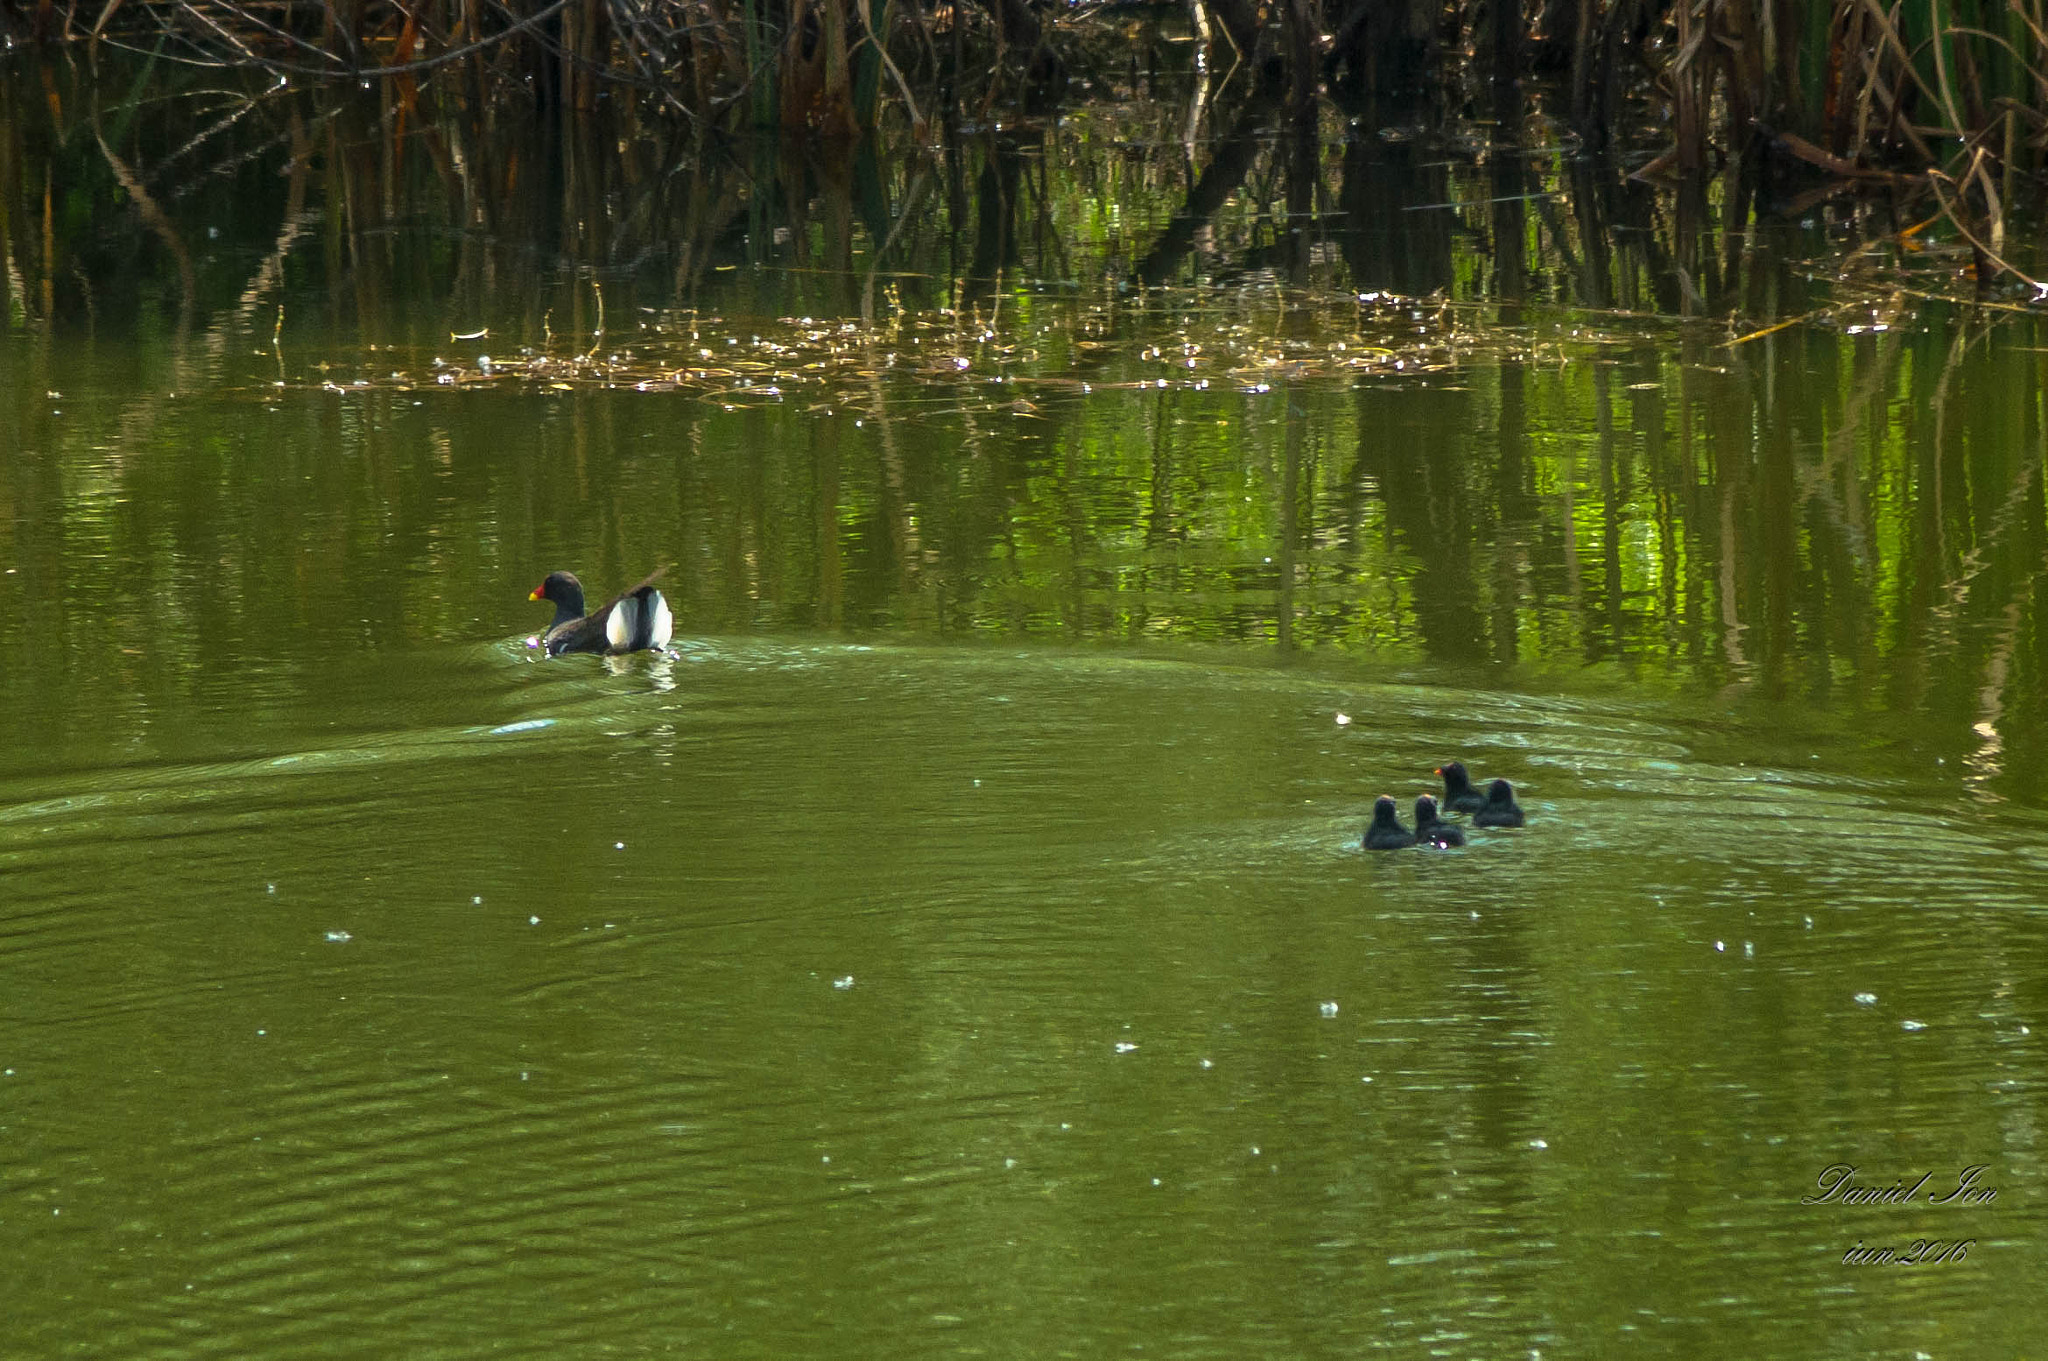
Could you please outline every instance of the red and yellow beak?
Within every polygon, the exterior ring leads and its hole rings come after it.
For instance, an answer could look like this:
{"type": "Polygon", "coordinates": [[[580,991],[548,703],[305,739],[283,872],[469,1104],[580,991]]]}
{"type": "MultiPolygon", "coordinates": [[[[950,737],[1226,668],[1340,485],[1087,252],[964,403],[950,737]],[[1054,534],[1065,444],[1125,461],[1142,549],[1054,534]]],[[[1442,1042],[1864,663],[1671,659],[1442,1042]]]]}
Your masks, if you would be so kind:
{"type": "Polygon", "coordinates": [[[544,586],[535,588],[528,596],[530,601],[544,600],[544,586]]]}

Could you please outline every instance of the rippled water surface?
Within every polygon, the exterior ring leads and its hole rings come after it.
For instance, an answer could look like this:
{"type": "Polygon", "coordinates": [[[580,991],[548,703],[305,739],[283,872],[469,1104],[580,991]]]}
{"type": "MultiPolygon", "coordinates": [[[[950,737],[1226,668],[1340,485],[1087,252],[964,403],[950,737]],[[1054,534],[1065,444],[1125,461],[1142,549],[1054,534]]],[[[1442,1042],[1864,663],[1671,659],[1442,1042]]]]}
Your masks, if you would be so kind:
{"type": "Polygon", "coordinates": [[[1363,1342],[1460,1355],[1626,1345],[1848,1356],[1907,1343],[1941,1355],[1965,1319],[2018,1343],[2034,1325],[2013,1284],[2038,1277],[2042,826],[2036,818],[1944,815],[1926,782],[1858,775],[1839,746],[1693,708],[1394,684],[1186,656],[732,637],[686,640],[669,659],[535,661],[517,642],[425,646],[290,697],[262,750],[11,776],[0,789],[6,977],[4,1221],[18,1355],[377,1354],[394,1337],[413,1355],[521,1354],[1102,1353],[1155,1345],[1185,1356],[1347,1354],[1363,1342]],[[1519,781],[1532,824],[1450,853],[1365,854],[1356,839],[1373,791],[1413,792],[1447,751],[1519,781]],[[1846,1160],[1883,1183],[1985,1163],[1998,1199],[1972,1208],[1800,1207],[1822,1168],[1846,1160]],[[1845,1250],[1925,1236],[1976,1239],[1961,1264],[1847,1268],[1845,1250]],[[406,722],[418,694],[468,722],[406,722]]]}
{"type": "MultiPolygon", "coordinates": [[[[902,278],[816,267],[855,219],[750,198],[746,259],[722,226],[690,266],[543,271],[505,239],[343,212],[387,183],[431,201],[468,183],[433,145],[399,158],[368,122],[241,124],[250,166],[164,201],[194,257],[176,308],[154,245],[73,224],[10,237],[0,361],[0,1358],[537,1357],[2004,1357],[2039,1350],[2048,1236],[2048,520],[2042,488],[2046,344],[2033,321],[1926,310],[1851,328],[1833,313],[1771,331],[1472,297],[1477,273],[1559,291],[1576,240],[1592,284],[1648,278],[1644,237],[1522,203],[1568,188],[1551,150],[1468,174],[1434,144],[1362,134],[1290,163],[1247,132],[1217,157],[1250,185],[1214,225],[1179,218],[1183,132],[1115,137],[1089,118],[959,151],[902,278]],[[662,563],[679,633],[668,654],[541,659],[533,585],[567,567],[599,598],[662,563]],[[1515,782],[1531,822],[1447,852],[1360,849],[1375,795],[1413,802],[1448,757],[1515,782]],[[1286,176],[1343,170],[1350,234],[1303,238],[1287,288],[1251,261],[1286,176]],[[1044,210],[1046,232],[967,234],[1005,204],[1044,210]],[[1497,257],[1452,251],[1483,226],[1497,257]]],[[[0,87],[23,159],[0,161],[5,232],[101,202],[105,140],[21,129],[83,114],[57,83],[0,87]]],[[[1742,245],[1740,290],[1793,299],[1798,272],[1742,245]]],[[[476,175],[546,218],[527,177],[476,175]]],[[[144,163],[150,118],[103,133],[144,163]]]]}

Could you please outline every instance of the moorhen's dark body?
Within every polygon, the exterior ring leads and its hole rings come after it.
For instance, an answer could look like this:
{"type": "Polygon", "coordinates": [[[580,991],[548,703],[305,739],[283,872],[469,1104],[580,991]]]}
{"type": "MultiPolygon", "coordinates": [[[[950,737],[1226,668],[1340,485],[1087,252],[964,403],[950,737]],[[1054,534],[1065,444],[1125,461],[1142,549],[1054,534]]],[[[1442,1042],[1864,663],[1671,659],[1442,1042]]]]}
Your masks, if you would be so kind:
{"type": "Polygon", "coordinates": [[[1480,827],[1522,827],[1525,823],[1525,816],[1515,799],[1512,787],[1506,779],[1495,779],[1489,786],[1484,804],[1473,817],[1473,825],[1480,827]]]}
{"type": "Polygon", "coordinates": [[[584,590],[575,574],[565,571],[552,572],[530,595],[529,600],[546,600],[555,604],[555,616],[540,640],[549,657],[571,652],[620,653],[665,647],[673,633],[673,613],[653,583],[665,573],[665,566],[594,613],[584,614],[584,590]]]}
{"type": "Polygon", "coordinates": [[[1410,847],[1416,844],[1416,838],[1408,829],[1399,823],[1394,800],[1389,796],[1382,795],[1376,800],[1373,818],[1364,835],[1363,844],[1365,849],[1397,849],[1410,847]]]}
{"type": "Polygon", "coordinates": [[[1464,834],[1457,827],[1440,819],[1436,802],[1430,795],[1418,797],[1415,806],[1415,844],[1442,847],[1461,846],[1465,844],[1464,834]]]}
{"type": "Polygon", "coordinates": [[[1476,813],[1486,803],[1485,796],[1472,786],[1467,769],[1461,761],[1451,761],[1435,770],[1445,781],[1445,795],[1442,806],[1445,812],[1476,813]]]}

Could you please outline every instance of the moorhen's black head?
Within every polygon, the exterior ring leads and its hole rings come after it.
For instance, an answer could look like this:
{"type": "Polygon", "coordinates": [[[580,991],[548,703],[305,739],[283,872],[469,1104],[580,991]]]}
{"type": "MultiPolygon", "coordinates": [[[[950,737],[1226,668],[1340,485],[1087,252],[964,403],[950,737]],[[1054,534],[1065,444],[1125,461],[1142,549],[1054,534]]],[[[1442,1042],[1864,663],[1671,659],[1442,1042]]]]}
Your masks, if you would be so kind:
{"type": "Polygon", "coordinates": [[[1412,834],[1398,823],[1395,800],[1390,796],[1382,795],[1376,800],[1372,823],[1368,826],[1364,838],[1365,849],[1395,849],[1413,845],[1415,840],[1412,834]]]}
{"type": "Polygon", "coordinates": [[[554,571],[529,596],[529,600],[546,600],[556,604],[556,618],[580,618],[584,612],[584,592],[579,580],[574,574],[566,571],[554,571]]]}
{"type": "Polygon", "coordinates": [[[1415,839],[1418,844],[1429,844],[1441,847],[1464,845],[1464,835],[1453,825],[1440,819],[1436,802],[1429,794],[1418,797],[1415,806],[1415,839]]]}
{"type": "Polygon", "coordinates": [[[1473,816],[1475,825],[1483,827],[1519,827],[1525,825],[1525,816],[1515,799],[1511,784],[1506,779],[1496,779],[1489,785],[1484,806],[1473,816]]]}
{"type": "Polygon", "coordinates": [[[1441,805],[1445,812],[1471,813],[1483,806],[1484,798],[1479,791],[1472,787],[1467,769],[1461,761],[1451,761],[1438,768],[1436,772],[1444,778],[1445,792],[1441,805]]]}

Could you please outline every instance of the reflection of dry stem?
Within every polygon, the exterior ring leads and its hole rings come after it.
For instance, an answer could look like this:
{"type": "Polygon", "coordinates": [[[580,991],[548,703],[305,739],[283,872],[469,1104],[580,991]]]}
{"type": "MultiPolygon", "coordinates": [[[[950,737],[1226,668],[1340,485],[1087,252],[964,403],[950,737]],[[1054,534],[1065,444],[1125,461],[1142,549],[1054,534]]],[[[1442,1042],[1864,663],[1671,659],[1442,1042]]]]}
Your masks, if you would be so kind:
{"type": "MultiPolygon", "coordinates": [[[[1959,562],[1956,574],[1942,584],[1939,603],[1929,612],[1929,650],[1947,650],[1955,645],[1959,619],[1972,582],[1996,559],[1996,550],[2028,506],[2033,485],[2042,464],[2039,450],[2022,468],[1989,525],[1959,562]]],[[[1980,797],[1991,797],[1982,786],[2002,770],[2002,740],[1997,725],[2003,714],[2002,695],[2017,634],[2020,601],[2028,596],[2045,569],[2038,568],[2020,583],[2004,614],[2006,626],[1986,663],[1986,679],[1979,696],[1980,721],[1973,726],[1981,744],[1969,761],[1974,772],[1969,781],[1980,797]]],[[[1959,332],[1935,392],[1934,478],[1937,561],[1946,563],[1946,526],[1941,494],[1941,456],[1945,442],[1950,380],[1968,348],[1968,335],[1959,332]]]]}
{"type": "Polygon", "coordinates": [[[176,263],[180,282],[181,298],[178,314],[180,334],[189,330],[196,306],[196,272],[189,252],[168,216],[132,171],[111,148],[95,123],[95,138],[116,180],[135,204],[142,219],[164,244],[176,263]]]}
{"type": "MultiPolygon", "coordinates": [[[[282,284],[282,263],[310,219],[304,207],[308,162],[304,155],[294,158],[284,220],[273,248],[238,297],[237,306],[208,328],[197,347],[184,345],[196,307],[196,272],[188,251],[168,218],[134,172],[113,153],[95,123],[95,136],[118,182],[130,193],[142,218],[165,243],[178,266],[183,293],[179,313],[178,344],[174,347],[165,392],[148,392],[121,412],[119,449],[145,448],[168,393],[201,385],[194,372],[225,354],[237,337],[251,328],[264,299],[282,284]]],[[[286,382],[280,341],[284,311],[279,303],[271,341],[278,360],[279,386],[286,382]]]]}
{"type": "Polygon", "coordinates": [[[1859,510],[1844,507],[1834,493],[1834,478],[1841,472],[1852,497],[1859,502],[1860,481],[1854,476],[1853,457],[1856,441],[1865,427],[1864,414],[1875,409],[1883,417],[1887,380],[1893,376],[1904,350],[1899,331],[1889,329],[1882,337],[1878,358],[1844,406],[1842,423],[1829,439],[1819,465],[1799,472],[1802,494],[1821,502],[1858,566],[1868,565],[1875,553],[1869,529],[1859,510]]]}
{"type": "Polygon", "coordinates": [[[2022,617],[2021,597],[2032,590],[2037,571],[2020,585],[2019,592],[2008,603],[2002,615],[2003,625],[1985,662],[1983,682],[1979,689],[1978,704],[1979,720],[1971,726],[1979,741],[1978,749],[1963,758],[1970,771],[1963,782],[1979,799],[1998,802],[1998,796],[1987,787],[2003,771],[2003,742],[1999,727],[2004,714],[2003,695],[2022,617]]]}
{"type": "Polygon", "coordinates": [[[1735,566],[1739,554],[1735,536],[1735,487],[1732,479],[1726,479],[1722,486],[1719,592],[1724,651],[1732,669],[1746,673],[1748,666],[1740,640],[1746,626],[1741,622],[1737,605],[1735,566]]]}
{"type": "Polygon", "coordinates": [[[921,556],[915,518],[910,512],[902,459],[896,443],[893,420],[882,384],[880,366],[874,366],[870,383],[870,408],[868,414],[876,423],[879,431],[883,472],[893,505],[892,522],[900,552],[899,568],[906,591],[912,586],[918,575],[917,567],[921,556]]]}
{"type": "MultiPolygon", "coordinates": [[[[308,162],[301,156],[293,160],[283,221],[271,250],[238,298],[234,319],[238,325],[248,325],[271,292],[281,286],[284,261],[312,218],[304,209],[308,162]]],[[[278,309],[277,327],[281,330],[283,311],[281,303],[278,309]]]]}
{"type": "Polygon", "coordinates": [[[597,313],[592,346],[584,356],[585,362],[593,358],[601,344],[605,333],[604,322],[604,304],[601,283],[593,278],[592,285],[596,300],[597,313]]]}
{"type": "Polygon", "coordinates": [[[889,251],[897,242],[904,229],[913,219],[920,203],[928,177],[929,166],[921,165],[906,195],[901,209],[888,235],[874,254],[873,261],[864,281],[862,297],[862,322],[864,328],[872,327],[874,312],[874,292],[878,274],[889,251]]]}

